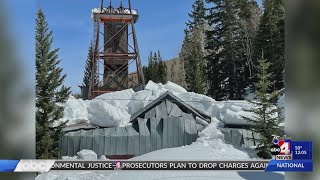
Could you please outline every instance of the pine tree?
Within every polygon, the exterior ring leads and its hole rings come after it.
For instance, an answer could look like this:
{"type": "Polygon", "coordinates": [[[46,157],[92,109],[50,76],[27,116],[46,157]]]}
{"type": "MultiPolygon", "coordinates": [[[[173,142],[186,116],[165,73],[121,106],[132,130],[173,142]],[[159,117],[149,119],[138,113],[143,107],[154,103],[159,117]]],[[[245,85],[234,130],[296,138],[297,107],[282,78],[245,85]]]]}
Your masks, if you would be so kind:
{"type": "Polygon", "coordinates": [[[194,92],[203,94],[205,91],[206,84],[204,68],[205,64],[205,53],[204,46],[205,40],[204,36],[206,20],[205,19],[206,12],[203,0],[196,0],[192,6],[192,12],[188,14],[191,19],[186,23],[187,27],[185,31],[185,36],[181,50],[180,55],[180,59],[184,62],[186,86],[188,90],[194,92]]]}
{"type": "Polygon", "coordinates": [[[179,72],[177,76],[177,84],[185,88],[186,88],[186,84],[185,79],[187,78],[185,78],[186,76],[184,63],[183,59],[179,58],[178,59],[178,64],[177,62],[178,68],[178,72],[179,72]]]}
{"type": "Polygon", "coordinates": [[[154,80],[154,78],[156,71],[155,72],[156,68],[155,70],[156,63],[155,60],[153,56],[153,52],[151,50],[149,57],[148,70],[149,68],[149,80],[154,80]]]}
{"type": "Polygon", "coordinates": [[[148,82],[148,81],[153,79],[154,77],[154,66],[155,64],[153,58],[153,54],[151,50],[149,57],[148,55],[148,63],[147,65],[143,67],[143,70],[146,82],[148,82]]]}
{"type": "Polygon", "coordinates": [[[170,70],[171,74],[171,76],[169,80],[183,87],[187,87],[185,85],[185,79],[184,64],[183,59],[182,61],[181,57],[179,57],[173,60],[173,64],[168,68],[171,68],[166,70],[170,70]]]}
{"type": "Polygon", "coordinates": [[[51,159],[58,158],[59,154],[59,149],[58,145],[62,129],[65,125],[65,123],[55,126],[55,121],[63,117],[64,108],[61,104],[65,102],[71,93],[69,88],[62,85],[67,75],[62,74],[63,69],[58,66],[61,60],[58,59],[58,49],[52,50],[52,31],[49,31],[47,23],[43,12],[40,8],[37,13],[36,24],[36,157],[43,159],[51,159]]]}
{"type": "Polygon", "coordinates": [[[159,49],[157,55],[158,69],[157,67],[158,71],[158,79],[159,77],[158,81],[164,84],[165,83],[167,82],[167,68],[165,63],[162,58],[160,54],[160,53],[159,49]]]}
{"type": "Polygon", "coordinates": [[[150,80],[149,77],[149,71],[148,66],[143,66],[143,68],[142,68],[145,79],[146,83],[147,82],[150,80]]]}
{"type": "Polygon", "coordinates": [[[166,83],[167,79],[167,68],[164,61],[163,61],[159,50],[158,53],[152,53],[152,50],[148,58],[148,66],[146,66],[143,68],[144,70],[146,81],[152,80],[152,81],[157,83],[161,82],[162,83],[166,83]]]}
{"type": "Polygon", "coordinates": [[[178,79],[177,74],[175,70],[177,68],[178,64],[176,58],[175,60],[174,58],[173,63],[171,66],[170,70],[171,74],[170,73],[171,76],[169,80],[172,82],[176,83],[177,85],[178,83],[178,79]]]}
{"type": "Polygon", "coordinates": [[[151,51],[149,56],[148,57],[148,63],[147,65],[143,67],[143,70],[146,82],[147,82],[152,79],[152,72],[153,74],[152,70],[153,64],[153,60],[152,51],[151,51]]]}
{"type": "Polygon", "coordinates": [[[204,25],[206,22],[205,18],[206,14],[206,10],[204,5],[204,1],[202,0],[195,0],[195,1],[192,6],[192,10],[191,13],[188,14],[191,19],[190,21],[189,19],[187,23],[186,23],[188,30],[193,31],[193,30],[195,26],[204,25]]]}
{"type": "Polygon", "coordinates": [[[253,60],[254,46],[254,40],[256,36],[258,30],[260,19],[260,15],[261,15],[259,6],[255,0],[239,0],[239,4],[240,34],[240,38],[242,46],[241,45],[242,49],[241,52],[242,52],[241,56],[244,60],[243,69],[242,73],[243,75],[241,83],[242,84],[240,88],[244,88],[250,86],[252,83],[253,74],[254,66],[253,60]]]}
{"type": "Polygon", "coordinates": [[[253,113],[253,117],[242,117],[246,120],[251,123],[251,131],[256,134],[260,134],[260,139],[255,139],[258,143],[256,150],[258,151],[257,155],[266,159],[270,159],[271,157],[269,150],[272,140],[272,134],[279,134],[279,124],[281,121],[280,112],[282,111],[274,104],[272,99],[276,98],[278,95],[278,91],[275,91],[270,94],[268,92],[269,88],[273,86],[275,82],[271,80],[273,75],[267,71],[271,65],[263,56],[258,62],[258,74],[257,72],[258,81],[255,85],[255,97],[256,97],[255,101],[249,101],[255,106],[250,109],[245,111],[253,113]]]}
{"type": "Polygon", "coordinates": [[[190,43],[191,45],[190,38],[190,32],[187,30],[185,30],[184,33],[184,38],[181,49],[179,54],[179,58],[182,63],[183,61],[183,66],[185,71],[185,75],[186,87],[190,79],[190,74],[193,74],[193,69],[190,64],[189,60],[191,55],[190,50],[190,43]]]}
{"type": "Polygon", "coordinates": [[[232,0],[207,0],[208,3],[212,3],[213,7],[209,8],[209,13],[207,17],[210,28],[207,32],[207,43],[206,48],[208,52],[207,57],[207,71],[209,87],[208,94],[217,99],[217,100],[232,99],[242,99],[244,94],[244,89],[248,86],[249,78],[248,72],[252,46],[250,43],[250,38],[254,37],[255,23],[251,22],[256,18],[253,15],[255,11],[253,10],[254,4],[248,0],[240,0],[236,1],[232,0]]]}
{"type": "MultiPolygon", "coordinates": [[[[271,73],[275,75],[272,80],[276,82],[274,87],[270,87],[270,92],[274,89],[280,90],[280,89],[284,88],[283,76],[284,66],[285,65],[284,58],[284,18],[285,14],[284,5],[284,0],[264,0],[263,3],[264,11],[262,15],[260,23],[259,28],[255,42],[254,55],[254,59],[258,59],[262,50],[265,57],[271,64],[269,71],[271,73]]],[[[258,81],[256,76],[254,81],[258,81]]],[[[258,64],[257,61],[253,63],[258,64]]]]}
{"type": "Polygon", "coordinates": [[[192,33],[190,41],[190,47],[189,52],[190,50],[190,56],[188,60],[190,70],[193,69],[193,73],[191,74],[187,74],[186,78],[187,82],[187,88],[191,91],[202,94],[204,94],[205,90],[205,83],[206,85],[205,79],[204,64],[205,56],[203,44],[202,29],[197,26],[195,26],[192,32],[192,33]]]}
{"type": "Polygon", "coordinates": [[[152,79],[153,81],[158,83],[160,81],[159,72],[159,68],[158,70],[159,65],[159,61],[158,56],[156,52],[154,52],[153,57],[153,61],[154,63],[152,69],[153,70],[152,79]]]}
{"type": "MultiPolygon", "coordinates": [[[[93,52],[94,50],[92,44],[90,44],[88,51],[87,59],[86,61],[85,70],[82,86],[85,87],[89,87],[90,85],[92,72],[93,60],[93,52]]],[[[100,82],[98,82],[98,77],[96,74],[94,85],[96,85],[100,82]]],[[[95,72],[97,69],[97,67],[95,67],[95,72]]]]}
{"type": "Polygon", "coordinates": [[[207,18],[210,28],[207,32],[207,43],[205,48],[208,52],[206,59],[207,59],[207,68],[208,90],[207,94],[217,100],[223,100],[228,98],[228,93],[226,88],[229,74],[227,68],[231,61],[227,55],[227,51],[231,51],[230,47],[228,47],[228,40],[230,41],[226,35],[229,29],[227,25],[232,23],[228,23],[227,20],[232,19],[227,17],[234,14],[226,11],[228,6],[226,0],[207,0],[208,3],[213,3],[213,7],[209,8],[209,13],[207,18]]]}

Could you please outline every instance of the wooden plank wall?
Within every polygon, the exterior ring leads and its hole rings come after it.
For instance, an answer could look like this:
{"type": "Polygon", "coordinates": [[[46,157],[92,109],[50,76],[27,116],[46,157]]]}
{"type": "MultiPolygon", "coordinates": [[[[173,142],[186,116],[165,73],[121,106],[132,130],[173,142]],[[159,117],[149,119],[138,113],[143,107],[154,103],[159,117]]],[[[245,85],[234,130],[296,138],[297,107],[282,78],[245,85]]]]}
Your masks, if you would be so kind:
{"type": "Polygon", "coordinates": [[[144,114],[144,119],[138,117],[132,126],[96,129],[86,130],[80,130],[66,133],[61,139],[62,156],[75,156],[77,152],[83,149],[90,149],[97,153],[98,156],[105,155],[109,156],[114,155],[131,155],[136,156],[160,149],[178,147],[185,145],[189,145],[196,140],[199,131],[206,127],[201,122],[197,122],[193,114],[184,113],[174,102],[167,100],[161,103],[144,114]],[[139,128],[134,129],[133,126],[139,128]]]}

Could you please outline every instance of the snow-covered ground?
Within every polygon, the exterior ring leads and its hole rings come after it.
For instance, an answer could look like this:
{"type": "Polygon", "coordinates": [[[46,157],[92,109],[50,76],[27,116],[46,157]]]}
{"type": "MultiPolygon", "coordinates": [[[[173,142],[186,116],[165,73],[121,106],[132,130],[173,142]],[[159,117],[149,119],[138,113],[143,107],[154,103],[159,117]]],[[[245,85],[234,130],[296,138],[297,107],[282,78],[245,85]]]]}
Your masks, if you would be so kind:
{"type": "Polygon", "coordinates": [[[221,171],[79,171],[75,172],[62,171],[58,172],[51,172],[45,175],[39,175],[35,180],[284,180],[284,173],[259,172],[227,171],[229,172],[221,171]]]}
{"type": "MultiPolygon", "coordinates": [[[[40,174],[35,180],[106,180],[114,180],[121,179],[125,180],[129,179],[144,180],[173,179],[185,179],[222,180],[246,179],[248,180],[283,180],[284,176],[283,173],[275,173],[232,171],[152,171],[77,171],[76,173],[71,171],[51,171],[51,172],[40,174]]],[[[219,121],[215,118],[213,118],[211,123],[200,133],[198,140],[190,145],[181,147],[164,149],[148,153],[138,157],[133,158],[130,160],[248,160],[257,158],[251,154],[236,148],[230,144],[226,144],[223,140],[223,135],[217,128],[219,121]]],[[[97,160],[97,156],[93,151],[87,150],[82,150],[77,157],[64,157],[64,159],[74,159],[97,160]]],[[[98,159],[106,160],[104,156],[98,159]]]]}

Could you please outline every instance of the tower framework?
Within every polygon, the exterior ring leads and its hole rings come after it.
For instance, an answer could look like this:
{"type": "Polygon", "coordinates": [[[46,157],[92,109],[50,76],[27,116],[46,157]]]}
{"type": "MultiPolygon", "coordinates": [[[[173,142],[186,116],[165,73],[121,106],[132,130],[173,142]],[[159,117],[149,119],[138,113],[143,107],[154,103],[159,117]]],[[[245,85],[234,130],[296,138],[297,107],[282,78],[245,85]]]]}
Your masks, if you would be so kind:
{"type": "Polygon", "coordinates": [[[117,91],[129,88],[129,81],[135,86],[131,88],[140,88],[144,86],[145,82],[141,64],[141,61],[139,52],[137,39],[134,25],[138,20],[139,15],[137,9],[131,9],[131,2],[128,0],[128,8],[124,8],[121,3],[120,8],[114,8],[111,3],[108,7],[104,7],[104,0],[101,0],[101,6],[92,10],[92,16],[94,23],[94,48],[92,70],[89,91],[89,98],[91,99],[99,95],[110,92],[117,91]],[[135,82],[129,78],[129,67],[133,66],[136,70],[139,82],[135,82]]]}

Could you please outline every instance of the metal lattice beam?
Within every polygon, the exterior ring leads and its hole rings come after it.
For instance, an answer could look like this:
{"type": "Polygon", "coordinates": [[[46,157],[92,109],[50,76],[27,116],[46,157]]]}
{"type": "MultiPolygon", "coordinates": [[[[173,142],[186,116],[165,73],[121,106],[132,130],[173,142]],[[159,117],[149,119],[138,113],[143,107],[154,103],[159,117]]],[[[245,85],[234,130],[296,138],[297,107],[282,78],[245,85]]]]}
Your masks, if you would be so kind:
{"type": "Polygon", "coordinates": [[[138,86],[144,85],[145,83],[137,41],[134,25],[138,18],[138,10],[132,10],[130,0],[128,0],[129,9],[123,8],[122,3],[119,9],[113,8],[111,4],[108,8],[103,8],[104,0],[101,0],[100,10],[93,11],[94,27],[94,46],[92,76],[89,91],[89,98],[93,98],[98,95],[105,93],[128,88],[128,83],[131,82],[138,86]],[[128,73],[130,64],[135,64],[138,78],[138,82],[135,82],[130,78],[128,73]],[[94,77],[99,76],[98,81],[101,82],[97,85],[94,84],[94,77]],[[103,36],[104,42],[100,48],[100,36],[103,36]],[[105,70],[102,74],[100,71],[99,64],[103,64],[102,68],[105,70]],[[100,81],[100,75],[103,74],[103,79],[100,81]],[[130,43],[130,37],[133,44],[132,46],[130,43]],[[131,32],[128,31],[131,25],[131,32]],[[100,32],[103,28],[105,32],[100,32]],[[100,29],[100,26],[105,27],[100,29]]]}

